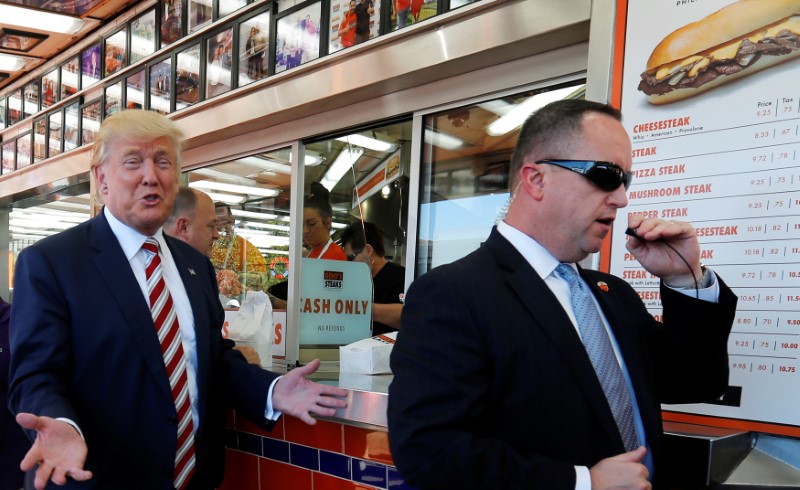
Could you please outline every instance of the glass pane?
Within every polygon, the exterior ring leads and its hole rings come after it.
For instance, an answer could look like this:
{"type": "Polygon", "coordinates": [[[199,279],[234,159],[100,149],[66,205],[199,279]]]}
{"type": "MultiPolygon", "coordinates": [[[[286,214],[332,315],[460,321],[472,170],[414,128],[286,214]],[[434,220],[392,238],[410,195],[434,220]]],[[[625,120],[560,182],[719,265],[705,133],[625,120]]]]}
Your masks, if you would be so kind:
{"type": "Polygon", "coordinates": [[[229,28],[219,33],[207,40],[207,46],[208,60],[206,70],[207,81],[206,90],[206,98],[210,98],[228,91],[231,89],[232,74],[231,70],[232,62],[232,53],[233,29],[229,28]]]}
{"type": "Polygon", "coordinates": [[[99,100],[86,104],[81,110],[81,144],[85,145],[93,142],[99,129],[101,118],[101,102],[99,100]]]}
{"type": "Polygon", "coordinates": [[[330,22],[329,53],[364,42],[378,35],[380,26],[380,3],[373,0],[334,0],[331,4],[330,22]]]}
{"type": "Polygon", "coordinates": [[[30,165],[32,161],[31,142],[31,132],[17,138],[17,169],[20,169],[30,165]]]}
{"type": "Polygon", "coordinates": [[[239,86],[243,86],[266,77],[268,73],[268,61],[267,50],[269,43],[269,35],[270,15],[268,11],[242,22],[239,27],[239,86]]]}
{"type": "Polygon", "coordinates": [[[78,137],[79,133],[80,106],[77,102],[65,108],[64,121],[64,152],[75,148],[79,145],[78,137]]]}
{"type": "Polygon", "coordinates": [[[7,98],[4,97],[0,99],[0,129],[2,129],[6,127],[6,116],[7,98]]]}
{"type": "Polygon", "coordinates": [[[319,31],[321,12],[321,3],[316,3],[279,19],[277,27],[277,37],[275,63],[275,73],[281,72],[295,67],[319,57],[319,31]]]}
{"type": "Polygon", "coordinates": [[[161,10],[162,14],[160,43],[162,48],[183,37],[183,22],[182,18],[183,6],[183,0],[161,0],[161,10]]]}
{"type": "Polygon", "coordinates": [[[149,12],[131,21],[131,65],[155,52],[156,47],[155,38],[155,17],[156,19],[155,9],[151,9],[149,12]]]}
{"type": "Polygon", "coordinates": [[[116,112],[122,109],[122,98],[121,100],[122,92],[121,81],[105,88],[104,93],[104,117],[107,117],[116,112]]]}
{"type": "Polygon", "coordinates": [[[171,59],[168,58],[150,67],[150,101],[149,108],[162,114],[167,114],[170,112],[171,64],[171,59]]]}
{"type": "Polygon", "coordinates": [[[176,111],[187,107],[199,101],[199,88],[200,48],[199,43],[177,54],[177,69],[175,85],[176,99],[176,111]]]}
{"type": "Polygon", "coordinates": [[[81,52],[81,57],[82,68],[81,72],[82,84],[83,89],[88,87],[100,80],[101,76],[101,69],[100,65],[101,55],[101,47],[100,43],[98,43],[81,52]]]}
{"type": "Polygon", "coordinates": [[[144,68],[131,75],[126,78],[126,109],[142,109],[144,106],[145,81],[144,68]]]}
{"type": "Polygon", "coordinates": [[[49,121],[48,126],[49,130],[48,145],[48,158],[60,154],[62,151],[62,113],[59,111],[49,115],[49,121]]]}
{"type": "Polygon", "coordinates": [[[438,0],[395,0],[392,2],[391,21],[391,27],[393,31],[419,22],[436,15],[438,4],[438,0]]]}
{"type": "Polygon", "coordinates": [[[34,140],[33,145],[34,145],[33,160],[34,163],[38,162],[46,158],[46,142],[47,136],[46,132],[47,128],[47,119],[43,117],[34,121],[34,126],[33,136],[34,140]]]}
{"type": "Polygon", "coordinates": [[[57,69],[54,69],[43,76],[41,80],[41,107],[44,109],[51,106],[59,100],[59,74],[57,69]]]}
{"type": "MultiPolygon", "coordinates": [[[[61,65],[61,98],[63,99],[77,93],[79,86],[80,59],[77,55],[65,63],[61,65]]],[[[43,100],[45,98],[43,94],[43,100]]]]}
{"type": "Polygon", "coordinates": [[[125,67],[127,58],[126,53],[126,29],[123,28],[105,40],[105,50],[104,75],[108,76],[119,71],[125,67]]]}
{"type": "Polygon", "coordinates": [[[2,144],[2,174],[4,175],[11,172],[15,170],[16,154],[16,140],[11,140],[13,141],[6,142],[2,144]]]}
{"type": "MultiPolygon", "coordinates": [[[[39,109],[39,85],[36,81],[28,84],[24,88],[24,113],[23,117],[26,118],[31,116],[37,113],[39,109]]],[[[53,71],[57,73],[57,69],[53,71]]]]}
{"type": "Polygon", "coordinates": [[[18,123],[22,120],[22,96],[20,90],[15,90],[8,98],[8,126],[18,123]]]}
{"type": "Polygon", "coordinates": [[[216,204],[217,226],[220,236],[213,244],[210,254],[211,261],[218,272],[221,293],[228,299],[235,299],[241,303],[247,291],[267,291],[269,287],[285,279],[288,274],[289,230],[289,208],[291,200],[291,167],[288,160],[289,150],[284,149],[237,159],[189,172],[189,187],[208,194],[216,204]]]}
{"type": "Polygon", "coordinates": [[[243,7],[247,4],[246,0],[219,0],[219,16],[220,18],[228,15],[243,7]]]}
{"type": "Polygon", "coordinates": [[[539,106],[556,99],[584,97],[582,82],[571,82],[561,86],[522,93],[429,115],[424,118],[424,141],[421,162],[421,189],[415,277],[419,277],[432,268],[459,259],[477,248],[488,236],[492,227],[499,218],[509,198],[510,160],[522,122],[539,106]]]}
{"type": "Polygon", "coordinates": [[[188,27],[190,33],[195,31],[211,22],[212,18],[212,0],[189,0],[188,16],[188,27]]]}
{"type": "MultiPolygon", "coordinates": [[[[359,284],[359,288],[346,294],[349,299],[365,293],[367,303],[399,304],[404,290],[408,191],[408,171],[410,164],[411,121],[404,121],[305,144],[306,160],[304,164],[306,190],[303,215],[303,237],[306,257],[300,286],[302,298],[325,297],[325,290],[320,290],[318,280],[306,274],[306,263],[324,262],[324,271],[342,271],[349,279],[341,286],[346,289],[349,281],[359,284]],[[350,266],[361,266],[365,283],[359,283],[359,269],[350,266]],[[375,233],[368,232],[365,239],[365,227],[375,233]],[[340,245],[336,243],[340,238],[344,240],[340,245]]],[[[301,344],[334,345],[353,342],[350,330],[356,329],[360,338],[392,331],[396,328],[367,316],[365,330],[358,330],[362,317],[345,309],[337,313],[336,299],[331,296],[331,315],[315,316],[314,307],[301,305],[301,344]],[[332,331],[325,325],[336,325],[332,331]]],[[[391,323],[399,322],[399,310],[391,323]]]]}

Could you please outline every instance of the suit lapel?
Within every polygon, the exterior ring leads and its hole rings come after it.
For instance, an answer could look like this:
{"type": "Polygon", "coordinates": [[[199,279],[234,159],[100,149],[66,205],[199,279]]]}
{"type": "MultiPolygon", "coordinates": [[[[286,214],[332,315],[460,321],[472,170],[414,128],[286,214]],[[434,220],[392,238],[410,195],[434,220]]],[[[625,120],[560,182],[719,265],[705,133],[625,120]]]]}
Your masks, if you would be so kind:
{"type": "Polygon", "coordinates": [[[148,369],[161,389],[171,398],[171,391],[161,350],[155,330],[149,306],[125,256],[102,211],[97,217],[93,218],[89,231],[90,246],[94,255],[93,260],[99,275],[106,284],[109,293],[114,299],[120,311],[120,315],[129,329],[148,369]]]}
{"type": "Polygon", "coordinates": [[[500,266],[507,270],[507,282],[529,314],[531,323],[544,331],[552,341],[555,347],[560,353],[565,364],[587,400],[587,404],[593,408],[602,426],[609,436],[609,440],[617,441],[622,448],[622,441],[612,413],[593,367],[579,336],[566,313],[556,297],[542,279],[518,251],[501,235],[495,229],[486,243],[492,250],[500,266]]]}

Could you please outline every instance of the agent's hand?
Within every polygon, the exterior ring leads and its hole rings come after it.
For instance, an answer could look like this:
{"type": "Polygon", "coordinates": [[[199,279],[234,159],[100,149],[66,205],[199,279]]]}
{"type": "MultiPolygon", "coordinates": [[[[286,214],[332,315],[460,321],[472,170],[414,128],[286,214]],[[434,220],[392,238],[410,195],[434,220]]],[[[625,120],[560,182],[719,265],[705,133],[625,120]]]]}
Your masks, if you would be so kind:
{"type": "Polygon", "coordinates": [[[311,415],[326,416],[333,416],[338,408],[345,408],[348,404],[344,398],[348,395],[345,390],[331,386],[325,385],[308,380],[304,378],[316,371],[320,365],[319,359],[315,359],[307,365],[294,369],[278,380],[273,392],[273,405],[274,409],[298,418],[310,425],[316,424],[316,420],[311,415]]]}
{"type": "Polygon", "coordinates": [[[644,219],[639,215],[630,215],[628,222],[628,227],[636,229],[637,237],[631,237],[627,240],[626,247],[647,271],[656,276],[661,278],[664,283],[672,287],[695,287],[695,279],[699,279],[703,275],[700,263],[700,248],[695,231],[691,224],[679,221],[668,221],[650,218],[644,219]]]}
{"type": "Polygon", "coordinates": [[[643,445],[635,450],[602,460],[590,469],[592,490],[648,490],[653,488],[647,479],[649,470],[641,463],[647,451],[643,445]]]}
{"type": "Polygon", "coordinates": [[[49,480],[60,486],[66,484],[68,476],[77,481],[85,481],[92,478],[92,473],[83,469],[88,450],[85,442],[75,428],[65,422],[47,417],[42,417],[27,413],[21,413],[16,416],[17,423],[25,429],[34,430],[38,433],[36,439],[20,465],[21,470],[28,471],[38,465],[35,475],[34,485],[37,490],[44,489],[49,480]]]}

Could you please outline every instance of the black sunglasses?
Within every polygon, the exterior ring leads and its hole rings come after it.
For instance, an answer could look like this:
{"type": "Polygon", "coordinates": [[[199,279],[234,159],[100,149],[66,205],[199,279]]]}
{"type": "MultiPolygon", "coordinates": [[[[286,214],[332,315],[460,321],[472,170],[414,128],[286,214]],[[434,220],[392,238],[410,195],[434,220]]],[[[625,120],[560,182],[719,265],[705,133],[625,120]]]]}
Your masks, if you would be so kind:
{"type": "Polygon", "coordinates": [[[362,248],[350,254],[346,254],[346,257],[348,261],[353,261],[359,253],[360,254],[364,249],[364,247],[362,247],[362,248]]]}
{"type": "Polygon", "coordinates": [[[615,190],[621,185],[628,189],[632,181],[633,177],[632,173],[627,173],[620,167],[614,163],[602,161],[584,160],[574,160],[548,159],[535,162],[538,164],[549,164],[554,165],[580,173],[600,189],[607,192],[611,192],[615,190]]]}

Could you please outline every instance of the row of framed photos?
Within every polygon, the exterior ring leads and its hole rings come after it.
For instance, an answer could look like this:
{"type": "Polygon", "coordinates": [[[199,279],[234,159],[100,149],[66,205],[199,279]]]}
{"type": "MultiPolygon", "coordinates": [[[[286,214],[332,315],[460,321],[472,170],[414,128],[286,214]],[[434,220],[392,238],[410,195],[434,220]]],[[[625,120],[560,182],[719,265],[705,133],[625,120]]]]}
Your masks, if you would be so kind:
{"type": "Polygon", "coordinates": [[[6,174],[86,144],[93,142],[99,128],[103,112],[100,98],[82,105],[80,98],[63,108],[38,116],[33,120],[32,129],[11,139],[5,140],[0,144],[0,174],[6,174]]]}

